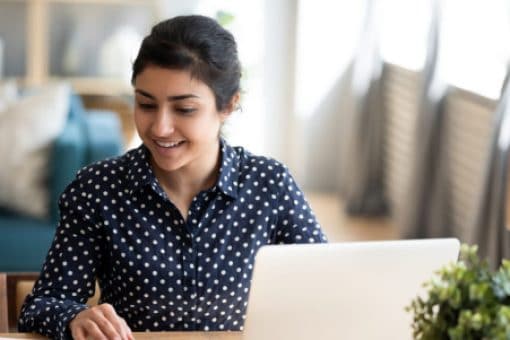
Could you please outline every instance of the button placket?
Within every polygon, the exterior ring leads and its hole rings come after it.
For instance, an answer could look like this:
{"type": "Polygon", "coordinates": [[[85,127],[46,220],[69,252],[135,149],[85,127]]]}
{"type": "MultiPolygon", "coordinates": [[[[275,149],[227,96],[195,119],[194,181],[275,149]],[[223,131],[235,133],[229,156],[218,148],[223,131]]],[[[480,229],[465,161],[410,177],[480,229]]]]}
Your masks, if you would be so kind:
{"type": "Polygon", "coordinates": [[[207,194],[203,192],[196,196],[193,200],[190,207],[186,223],[187,227],[186,230],[188,231],[186,235],[189,241],[189,246],[188,250],[189,254],[187,262],[187,268],[189,268],[189,287],[191,287],[190,297],[191,303],[191,310],[193,314],[192,319],[195,329],[199,329],[201,321],[198,317],[198,313],[197,311],[199,298],[198,295],[197,278],[198,274],[197,251],[198,242],[195,241],[195,237],[197,236],[200,217],[201,214],[204,209],[204,203],[206,203],[203,198],[207,194]]]}

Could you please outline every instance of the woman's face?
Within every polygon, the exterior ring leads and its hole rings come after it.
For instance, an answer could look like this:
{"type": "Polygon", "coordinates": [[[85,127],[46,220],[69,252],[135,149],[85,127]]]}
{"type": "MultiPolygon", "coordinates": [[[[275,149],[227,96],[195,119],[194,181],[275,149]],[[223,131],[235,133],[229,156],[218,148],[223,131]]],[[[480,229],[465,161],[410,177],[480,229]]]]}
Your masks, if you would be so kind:
{"type": "Polygon", "coordinates": [[[230,112],[226,110],[222,112],[217,112],[214,94],[206,84],[197,79],[192,78],[190,72],[163,68],[150,65],[137,75],[134,85],[135,89],[135,124],[138,132],[143,142],[150,151],[156,166],[167,173],[194,165],[199,167],[216,155],[218,148],[219,131],[222,124],[230,112]]]}

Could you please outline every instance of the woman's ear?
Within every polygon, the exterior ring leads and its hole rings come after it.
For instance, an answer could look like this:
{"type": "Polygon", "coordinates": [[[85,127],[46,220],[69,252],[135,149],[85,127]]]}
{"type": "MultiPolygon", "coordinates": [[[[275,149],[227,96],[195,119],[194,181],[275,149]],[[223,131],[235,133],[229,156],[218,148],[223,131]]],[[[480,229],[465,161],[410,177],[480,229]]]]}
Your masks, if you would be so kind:
{"type": "Polygon", "coordinates": [[[222,117],[223,117],[223,121],[234,111],[238,108],[240,100],[240,93],[238,90],[232,97],[228,104],[225,108],[221,113],[222,117]]]}

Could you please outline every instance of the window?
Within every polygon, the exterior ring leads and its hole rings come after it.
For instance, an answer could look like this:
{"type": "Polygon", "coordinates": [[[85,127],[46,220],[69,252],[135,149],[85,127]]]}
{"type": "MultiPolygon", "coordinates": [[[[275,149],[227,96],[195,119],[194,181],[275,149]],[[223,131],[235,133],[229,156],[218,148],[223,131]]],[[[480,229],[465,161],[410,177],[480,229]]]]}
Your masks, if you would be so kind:
{"type": "Polygon", "coordinates": [[[363,17],[364,5],[362,1],[349,1],[303,0],[299,2],[297,22],[296,96],[295,101],[297,115],[303,118],[310,117],[320,104],[335,84],[341,78],[348,66],[357,45],[363,17]]]}
{"type": "Polygon", "coordinates": [[[421,70],[424,65],[426,54],[431,15],[432,1],[428,0],[385,0],[377,2],[378,6],[377,11],[379,19],[380,31],[380,50],[382,58],[387,62],[412,70],[421,70]]]}
{"type": "Polygon", "coordinates": [[[439,62],[441,75],[447,82],[458,87],[469,90],[493,99],[499,98],[502,83],[506,73],[506,66],[509,56],[509,49],[508,38],[510,31],[510,7],[506,0],[494,0],[490,1],[476,0],[465,1],[461,0],[442,0],[443,8],[442,23],[440,33],[441,37],[439,62]]]}

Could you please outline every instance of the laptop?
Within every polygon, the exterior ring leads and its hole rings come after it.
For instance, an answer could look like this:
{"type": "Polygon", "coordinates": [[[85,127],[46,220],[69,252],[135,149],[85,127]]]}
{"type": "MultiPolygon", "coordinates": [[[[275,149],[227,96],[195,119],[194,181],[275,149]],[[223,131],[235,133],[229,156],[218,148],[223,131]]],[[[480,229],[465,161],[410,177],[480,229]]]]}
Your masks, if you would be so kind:
{"type": "Polygon", "coordinates": [[[446,264],[457,261],[460,245],[458,239],[424,239],[416,240],[378,241],[320,244],[272,245],[261,247],[256,256],[242,340],[354,339],[412,339],[412,314],[404,310],[418,294],[424,292],[423,283],[431,278],[436,271],[446,264]]]}

